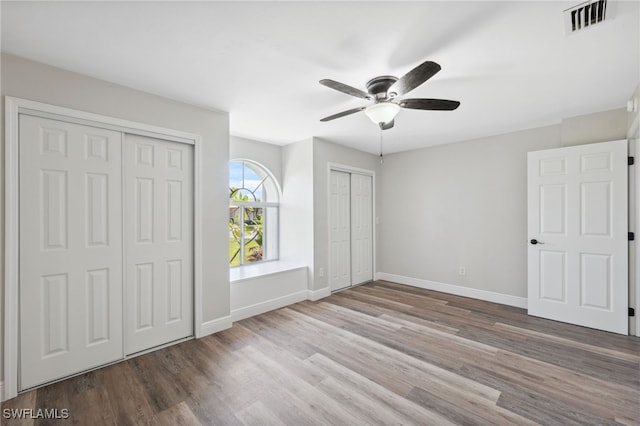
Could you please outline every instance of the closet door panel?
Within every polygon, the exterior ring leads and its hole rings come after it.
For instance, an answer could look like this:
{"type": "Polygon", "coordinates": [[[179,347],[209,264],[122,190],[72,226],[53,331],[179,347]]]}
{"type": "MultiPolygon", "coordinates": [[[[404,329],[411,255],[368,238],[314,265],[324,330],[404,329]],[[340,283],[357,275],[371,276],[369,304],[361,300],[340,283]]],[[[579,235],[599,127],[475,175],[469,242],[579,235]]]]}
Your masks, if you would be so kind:
{"type": "Polygon", "coordinates": [[[372,212],[373,208],[372,199],[372,177],[370,176],[355,174],[351,174],[351,238],[352,286],[373,280],[373,269],[372,265],[373,251],[373,245],[372,212]]]}
{"type": "Polygon", "coordinates": [[[330,177],[329,220],[330,233],[329,262],[329,278],[331,291],[336,291],[351,285],[351,230],[350,207],[350,174],[340,171],[330,170],[330,177]]]}
{"type": "Polygon", "coordinates": [[[125,141],[125,293],[126,317],[125,321],[126,353],[131,354],[193,335],[193,146],[135,135],[125,135],[125,141]]]}
{"type": "Polygon", "coordinates": [[[20,176],[20,359],[19,388],[23,390],[123,358],[122,317],[122,256],[121,153],[122,135],[118,132],[20,114],[20,176]]]}

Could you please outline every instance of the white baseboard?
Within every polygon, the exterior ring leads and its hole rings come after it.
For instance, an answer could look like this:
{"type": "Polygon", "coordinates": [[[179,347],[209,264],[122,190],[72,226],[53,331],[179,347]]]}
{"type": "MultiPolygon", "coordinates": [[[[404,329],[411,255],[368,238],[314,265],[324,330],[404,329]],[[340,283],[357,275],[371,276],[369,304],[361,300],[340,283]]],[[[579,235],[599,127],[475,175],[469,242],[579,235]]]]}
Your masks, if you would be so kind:
{"type": "Polygon", "coordinates": [[[322,289],[313,291],[311,290],[304,290],[293,293],[248,306],[232,310],[230,315],[222,318],[203,323],[197,336],[199,338],[222,331],[231,327],[233,322],[239,321],[247,318],[297,303],[306,300],[316,301],[331,295],[330,287],[327,287],[322,289]]]}
{"type": "Polygon", "coordinates": [[[276,298],[245,307],[236,309],[231,311],[231,320],[234,322],[280,308],[299,302],[303,301],[307,299],[307,290],[304,290],[276,298]]]}
{"type": "Polygon", "coordinates": [[[520,297],[460,286],[421,279],[386,273],[382,272],[378,272],[375,277],[378,279],[425,289],[437,291],[451,294],[466,297],[507,305],[527,309],[527,298],[520,297]]]}
{"type": "Polygon", "coordinates": [[[307,299],[312,301],[316,301],[329,296],[331,295],[331,289],[328,287],[327,287],[317,290],[307,290],[307,299]]]}
{"type": "Polygon", "coordinates": [[[232,320],[230,315],[224,317],[202,323],[199,332],[196,333],[196,338],[201,338],[227,329],[232,327],[232,320]]]}

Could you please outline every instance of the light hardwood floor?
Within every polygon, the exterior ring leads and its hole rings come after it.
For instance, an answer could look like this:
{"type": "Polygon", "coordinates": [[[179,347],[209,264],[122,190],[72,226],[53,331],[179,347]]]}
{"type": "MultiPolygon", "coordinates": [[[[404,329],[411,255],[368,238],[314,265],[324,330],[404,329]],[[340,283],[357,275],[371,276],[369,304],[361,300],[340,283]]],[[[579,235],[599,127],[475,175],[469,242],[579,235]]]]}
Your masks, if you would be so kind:
{"type": "MultiPolygon", "coordinates": [[[[328,425],[418,424],[423,425],[484,424],[640,424],[640,339],[607,333],[527,316],[521,309],[379,281],[335,294],[318,302],[304,302],[235,323],[231,329],[202,339],[189,341],[23,394],[3,404],[4,409],[69,409],[69,419],[59,423],[91,425],[111,424],[328,425]]],[[[3,417],[2,424],[45,424],[41,421],[9,421],[3,417]]]]}

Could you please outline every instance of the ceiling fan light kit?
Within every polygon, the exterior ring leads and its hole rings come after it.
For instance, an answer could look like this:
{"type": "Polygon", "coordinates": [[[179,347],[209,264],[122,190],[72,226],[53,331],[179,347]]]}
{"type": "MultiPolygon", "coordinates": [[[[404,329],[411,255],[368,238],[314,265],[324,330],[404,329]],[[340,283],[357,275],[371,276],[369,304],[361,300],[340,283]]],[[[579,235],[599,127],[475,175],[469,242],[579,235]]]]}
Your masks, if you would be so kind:
{"type": "Polygon", "coordinates": [[[375,124],[382,125],[391,121],[392,121],[399,112],[401,107],[396,103],[385,101],[387,102],[381,102],[368,106],[364,111],[368,118],[375,124]]]}
{"type": "Polygon", "coordinates": [[[425,61],[400,78],[392,76],[379,76],[368,81],[366,85],[367,92],[334,80],[326,79],[320,80],[320,84],[349,95],[375,102],[368,106],[358,107],[323,118],[319,121],[328,121],[356,113],[363,110],[372,122],[379,125],[382,131],[393,127],[395,117],[402,108],[424,110],[435,110],[448,111],[455,110],[461,103],[457,101],[438,99],[399,99],[399,98],[422,84],[441,70],[440,64],[430,61],[425,61]]]}

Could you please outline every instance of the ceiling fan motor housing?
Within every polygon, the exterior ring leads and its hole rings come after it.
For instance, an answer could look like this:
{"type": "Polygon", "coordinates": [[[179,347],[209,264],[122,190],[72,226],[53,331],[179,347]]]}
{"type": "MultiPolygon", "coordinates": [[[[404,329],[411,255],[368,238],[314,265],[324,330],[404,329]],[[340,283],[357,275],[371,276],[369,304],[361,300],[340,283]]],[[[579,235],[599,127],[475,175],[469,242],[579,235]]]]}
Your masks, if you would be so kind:
{"type": "Polygon", "coordinates": [[[399,79],[393,76],[380,76],[374,78],[370,80],[366,83],[367,92],[372,95],[378,100],[387,98],[388,89],[399,79]]]}

